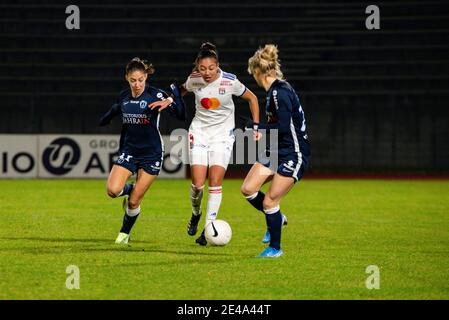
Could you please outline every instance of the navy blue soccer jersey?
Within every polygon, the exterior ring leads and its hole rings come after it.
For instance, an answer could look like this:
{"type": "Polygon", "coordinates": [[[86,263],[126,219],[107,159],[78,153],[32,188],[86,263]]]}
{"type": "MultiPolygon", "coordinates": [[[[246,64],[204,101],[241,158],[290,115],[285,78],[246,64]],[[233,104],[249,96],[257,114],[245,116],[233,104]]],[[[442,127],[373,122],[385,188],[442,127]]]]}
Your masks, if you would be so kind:
{"type": "Polygon", "coordinates": [[[260,129],[278,129],[278,148],[277,152],[280,157],[285,157],[292,154],[299,154],[304,157],[310,157],[310,148],[307,135],[305,115],[298,96],[294,90],[288,82],[280,80],[275,80],[271,86],[267,93],[266,110],[266,114],[268,119],[267,124],[259,124],[260,129]]]}
{"type": "MultiPolygon", "coordinates": [[[[104,116],[100,119],[100,125],[108,124],[113,117],[121,115],[122,119],[122,128],[120,140],[120,148],[119,152],[131,155],[135,157],[142,156],[160,155],[163,151],[163,142],[159,130],[159,125],[160,113],[157,108],[152,110],[148,107],[152,102],[163,100],[169,96],[163,91],[151,86],[147,86],[139,97],[133,97],[129,88],[121,91],[118,100],[104,116]]],[[[176,113],[176,103],[174,102],[166,109],[171,113],[176,113]]]]}

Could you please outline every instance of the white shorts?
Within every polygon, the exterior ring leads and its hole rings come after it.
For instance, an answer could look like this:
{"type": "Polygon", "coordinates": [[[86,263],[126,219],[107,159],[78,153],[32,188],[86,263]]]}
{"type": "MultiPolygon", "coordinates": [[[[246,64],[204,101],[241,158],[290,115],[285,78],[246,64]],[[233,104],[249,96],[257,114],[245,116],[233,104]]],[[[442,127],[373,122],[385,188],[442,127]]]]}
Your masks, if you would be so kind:
{"type": "Polygon", "coordinates": [[[235,137],[232,130],[229,130],[225,133],[221,135],[209,135],[205,129],[205,131],[193,130],[189,130],[189,155],[190,165],[198,165],[211,166],[218,165],[227,169],[232,153],[235,137]]]}

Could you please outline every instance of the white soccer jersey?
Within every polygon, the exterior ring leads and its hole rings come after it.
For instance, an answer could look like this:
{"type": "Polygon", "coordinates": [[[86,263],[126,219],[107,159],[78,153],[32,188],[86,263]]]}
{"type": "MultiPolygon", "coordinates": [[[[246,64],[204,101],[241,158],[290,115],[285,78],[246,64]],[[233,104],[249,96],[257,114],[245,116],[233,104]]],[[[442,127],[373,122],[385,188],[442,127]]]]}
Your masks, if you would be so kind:
{"type": "Polygon", "coordinates": [[[195,131],[195,130],[206,131],[210,134],[221,133],[234,129],[235,125],[234,113],[235,108],[232,96],[242,96],[247,88],[237,79],[235,75],[220,70],[219,76],[215,81],[208,83],[204,81],[199,72],[195,72],[190,75],[184,85],[186,90],[195,94],[195,99],[196,111],[195,116],[191,123],[190,130],[195,131]]]}

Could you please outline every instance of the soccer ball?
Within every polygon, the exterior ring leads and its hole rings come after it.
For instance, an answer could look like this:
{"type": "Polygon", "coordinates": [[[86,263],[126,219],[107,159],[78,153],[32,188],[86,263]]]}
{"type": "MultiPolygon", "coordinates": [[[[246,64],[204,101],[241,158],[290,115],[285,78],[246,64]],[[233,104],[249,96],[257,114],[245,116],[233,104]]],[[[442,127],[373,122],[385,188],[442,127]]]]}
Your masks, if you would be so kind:
{"type": "Polygon", "coordinates": [[[210,245],[217,246],[223,246],[229,243],[232,237],[232,231],[230,225],[226,221],[222,220],[213,220],[206,226],[205,231],[205,237],[207,241],[210,245]]]}

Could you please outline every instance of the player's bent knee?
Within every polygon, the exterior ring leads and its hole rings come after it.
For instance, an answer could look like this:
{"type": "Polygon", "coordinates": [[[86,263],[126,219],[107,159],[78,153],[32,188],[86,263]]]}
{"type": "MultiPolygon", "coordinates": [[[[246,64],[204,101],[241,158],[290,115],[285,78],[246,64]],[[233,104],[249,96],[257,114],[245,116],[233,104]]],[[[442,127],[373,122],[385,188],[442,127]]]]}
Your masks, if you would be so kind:
{"type": "Polygon", "coordinates": [[[122,190],[119,190],[111,188],[108,187],[107,192],[108,196],[112,198],[114,198],[118,197],[121,191],[122,190]]]}
{"type": "Polygon", "coordinates": [[[248,185],[244,184],[243,184],[240,189],[241,193],[245,196],[249,196],[255,193],[258,190],[255,190],[251,189],[248,185]]]}
{"type": "Polygon", "coordinates": [[[209,187],[217,187],[222,186],[222,181],[220,180],[210,180],[209,183],[209,187]]]}

